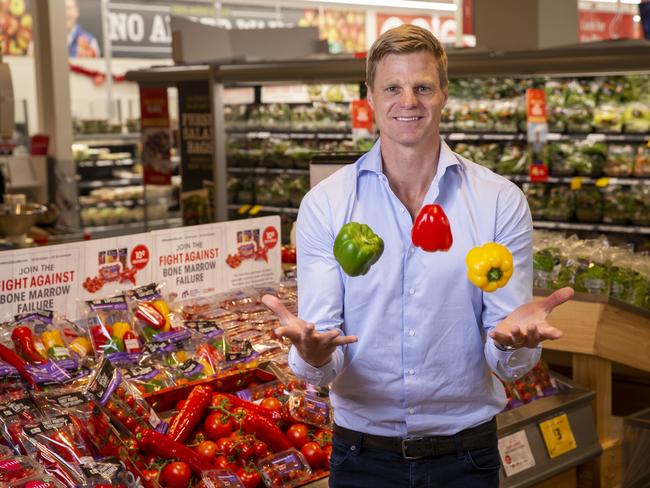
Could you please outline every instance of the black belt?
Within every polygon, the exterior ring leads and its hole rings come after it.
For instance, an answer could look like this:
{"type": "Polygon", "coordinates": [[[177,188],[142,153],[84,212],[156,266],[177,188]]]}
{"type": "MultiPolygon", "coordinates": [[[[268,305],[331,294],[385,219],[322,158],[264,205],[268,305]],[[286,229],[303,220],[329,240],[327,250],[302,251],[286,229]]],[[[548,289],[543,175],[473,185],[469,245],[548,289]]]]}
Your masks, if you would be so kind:
{"type": "Polygon", "coordinates": [[[375,448],[399,453],[406,459],[419,459],[425,457],[434,457],[456,453],[461,445],[463,449],[473,449],[494,447],[496,438],[496,418],[475,427],[464,430],[455,435],[449,436],[413,436],[405,438],[380,436],[363,433],[348,429],[335,424],[333,430],[334,436],[350,444],[355,444],[361,441],[362,448],[375,448]]]}

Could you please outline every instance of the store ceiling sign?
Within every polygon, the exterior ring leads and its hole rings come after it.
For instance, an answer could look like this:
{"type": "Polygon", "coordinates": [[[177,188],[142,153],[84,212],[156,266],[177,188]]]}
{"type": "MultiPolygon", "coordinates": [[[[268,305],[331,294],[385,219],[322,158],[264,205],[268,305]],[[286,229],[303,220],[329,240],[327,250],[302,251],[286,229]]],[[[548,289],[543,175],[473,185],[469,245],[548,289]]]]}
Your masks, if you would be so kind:
{"type": "Polygon", "coordinates": [[[621,14],[609,12],[579,11],[579,40],[582,42],[603,41],[601,40],[632,38],[643,38],[640,25],[641,24],[633,22],[633,14],[621,14]]]}
{"type": "Polygon", "coordinates": [[[386,31],[404,24],[409,24],[421,27],[430,31],[443,43],[455,43],[456,21],[454,17],[446,16],[441,16],[437,14],[429,15],[404,15],[377,13],[377,37],[386,31]]]}
{"type": "Polygon", "coordinates": [[[68,244],[39,248],[0,252],[0,318],[41,309],[54,310],[64,313],[69,317],[76,317],[80,287],[80,278],[79,265],[83,252],[81,244],[68,244]]]}

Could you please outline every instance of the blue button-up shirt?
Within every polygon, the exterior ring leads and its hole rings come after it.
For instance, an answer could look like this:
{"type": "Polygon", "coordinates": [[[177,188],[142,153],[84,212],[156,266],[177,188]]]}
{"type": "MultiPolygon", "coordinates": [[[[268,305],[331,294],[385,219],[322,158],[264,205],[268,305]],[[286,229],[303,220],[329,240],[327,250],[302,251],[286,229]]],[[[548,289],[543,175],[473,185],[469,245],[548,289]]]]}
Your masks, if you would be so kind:
{"type": "Polygon", "coordinates": [[[383,436],[430,435],[450,435],[488,420],[505,407],[505,391],[493,372],[508,380],[530,369],[540,357],[540,348],[501,352],[485,334],[517,307],[532,299],[532,221],[525,197],[513,183],[456,154],[442,141],[437,171],[423,203],[442,205],[451,225],[453,244],[449,251],[429,253],[411,245],[412,217],[393,192],[383,171],[379,142],[354,164],[341,169],[312,189],[304,198],[299,211],[297,230],[299,316],[322,330],[340,327],[346,335],[358,335],[358,342],[337,349],[331,362],[317,369],[303,361],[293,347],[288,360],[295,374],[315,384],[330,384],[336,424],[358,431],[383,436]],[[365,276],[347,277],[333,256],[333,243],[341,227],[350,220],[367,224],[384,240],[385,252],[365,276]],[[493,241],[505,245],[513,254],[515,271],[507,286],[492,293],[484,293],[467,279],[465,257],[471,248],[493,241]]]}

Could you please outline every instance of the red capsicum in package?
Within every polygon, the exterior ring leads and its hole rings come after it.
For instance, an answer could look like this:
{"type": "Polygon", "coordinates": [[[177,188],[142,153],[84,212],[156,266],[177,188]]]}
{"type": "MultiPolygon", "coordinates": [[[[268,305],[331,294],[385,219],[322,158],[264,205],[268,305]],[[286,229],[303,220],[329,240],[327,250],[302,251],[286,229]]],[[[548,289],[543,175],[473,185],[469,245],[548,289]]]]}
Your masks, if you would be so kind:
{"type": "Polygon", "coordinates": [[[428,252],[447,251],[451,248],[453,241],[449,220],[441,206],[436,204],[430,204],[422,207],[414,222],[412,230],[412,242],[414,246],[419,247],[428,252]]]}
{"type": "Polygon", "coordinates": [[[44,364],[48,362],[48,360],[42,356],[36,348],[34,336],[31,329],[26,326],[18,326],[13,329],[11,337],[17,352],[27,361],[33,364],[44,364]]]}
{"type": "Polygon", "coordinates": [[[155,329],[159,331],[165,329],[166,319],[160,311],[150,302],[139,302],[134,313],[136,317],[155,329]]]}

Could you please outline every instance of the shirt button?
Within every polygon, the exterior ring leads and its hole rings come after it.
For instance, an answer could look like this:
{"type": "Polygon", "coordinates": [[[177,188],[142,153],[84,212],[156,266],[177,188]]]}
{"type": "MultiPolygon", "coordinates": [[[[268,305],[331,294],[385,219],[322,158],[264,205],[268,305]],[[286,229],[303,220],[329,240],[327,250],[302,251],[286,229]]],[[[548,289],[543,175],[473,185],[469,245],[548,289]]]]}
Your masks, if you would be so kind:
{"type": "Polygon", "coordinates": [[[408,333],[411,337],[415,336],[415,331],[414,329],[410,329],[408,333]]]}
{"type": "Polygon", "coordinates": [[[402,213],[406,212],[405,211],[405,210],[402,206],[399,211],[402,213]]]}
{"type": "Polygon", "coordinates": [[[415,252],[415,248],[413,247],[412,246],[409,250],[410,254],[413,254],[415,252]]]}
{"type": "Polygon", "coordinates": [[[415,409],[413,408],[409,408],[408,413],[409,411],[409,414],[413,415],[415,413],[415,409]]]}
{"type": "Polygon", "coordinates": [[[408,291],[409,295],[413,295],[415,294],[415,290],[414,288],[410,288],[408,291]]]}
{"type": "Polygon", "coordinates": [[[408,371],[409,375],[415,375],[415,370],[413,369],[409,369],[408,371]]]}

